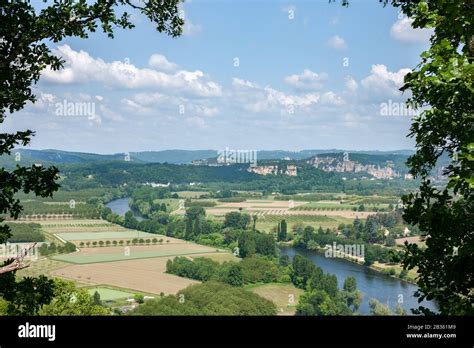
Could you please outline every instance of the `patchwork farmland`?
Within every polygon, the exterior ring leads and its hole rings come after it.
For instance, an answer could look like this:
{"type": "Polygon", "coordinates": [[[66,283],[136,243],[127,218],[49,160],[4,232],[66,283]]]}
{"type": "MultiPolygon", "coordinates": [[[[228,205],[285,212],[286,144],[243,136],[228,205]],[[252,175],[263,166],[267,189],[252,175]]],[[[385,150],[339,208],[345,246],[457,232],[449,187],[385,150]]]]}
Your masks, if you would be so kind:
{"type": "MultiPolygon", "coordinates": [[[[364,219],[375,212],[369,211],[353,211],[359,206],[354,203],[347,203],[341,204],[339,200],[333,201],[320,201],[316,202],[292,200],[260,199],[249,199],[241,202],[222,202],[215,200],[216,205],[205,208],[207,215],[217,220],[223,220],[225,215],[230,212],[234,212],[242,211],[251,215],[257,215],[257,229],[263,231],[270,232],[281,220],[285,219],[290,229],[297,224],[309,225],[315,228],[336,228],[341,224],[350,224],[355,218],[364,219]]],[[[183,209],[173,211],[174,214],[185,215],[185,210],[183,209]]]]}
{"type": "Polygon", "coordinates": [[[191,243],[176,243],[172,244],[137,246],[113,247],[104,247],[82,248],[78,252],[67,254],[63,254],[53,257],[53,259],[70,263],[81,264],[105,262],[128,260],[172,256],[182,256],[220,252],[224,252],[212,248],[191,243]]]}
{"type": "Polygon", "coordinates": [[[154,294],[159,294],[162,292],[166,294],[174,294],[180,290],[188,286],[199,282],[189,279],[165,273],[167,260],[173,257],[160,257],[141,260],[134,260],[100,263],[94,263],[78,265],[73,265],[52,271],[52,275],[71,280],[79,281],[90,286],[104,285],[108,285],[124,289],[154,294]]]}
{"type": "MultiPolygon", "coordinates": [[[[54,255],[49,258],[44,258],[34,263],[28,270],[33,271],[37,268],[44,266],[44,262],[55,262],[55,267],[47,270],[49,275],[75,281],[78,285],[99,288],[114,287],[121,297],[134,292],[154,294],[173,294],[187,286],[199,282],[165,273],[166,261],[177,256],[193,257],[198,256],[205,256],[221,262],[235,258],[230,252],[185,241],[180,239],[129,229],[103,220],[93,219],[78,219],[76,220],[48,220],[38,221],[49,240],[57,242],[70,242],[76,244],[78,251],[71,253],[54,255]]],[[[106,294],[117,297],[117,293],[110,294],[111,290],[106,294]]]]}

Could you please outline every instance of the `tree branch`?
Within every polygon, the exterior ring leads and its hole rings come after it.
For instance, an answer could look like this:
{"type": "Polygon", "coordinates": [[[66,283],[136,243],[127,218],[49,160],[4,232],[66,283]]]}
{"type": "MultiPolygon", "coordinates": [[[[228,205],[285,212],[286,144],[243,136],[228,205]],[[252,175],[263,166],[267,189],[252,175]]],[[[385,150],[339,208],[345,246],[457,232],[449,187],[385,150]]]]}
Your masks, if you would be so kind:
{"type": "Polygon", "coordinates": [[[3,274],[23,269],[28,267],[29,265],[24,264],[23,262],[29,251],[35,247],[37,243],[33,243],[32,245],[27,248],[23,249],[20,255],[17,256],[12,262],[5,266],[1,267],[0,268],[0,274],[3,274]]]}

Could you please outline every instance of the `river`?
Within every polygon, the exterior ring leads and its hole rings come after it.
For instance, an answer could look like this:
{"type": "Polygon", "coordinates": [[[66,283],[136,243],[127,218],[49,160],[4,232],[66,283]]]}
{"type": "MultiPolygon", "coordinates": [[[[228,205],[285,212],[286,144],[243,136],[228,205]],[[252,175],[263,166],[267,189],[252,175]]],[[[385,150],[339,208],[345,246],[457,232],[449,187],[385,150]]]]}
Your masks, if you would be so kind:
{"type": "MultiPolygon", "coordinates": [[[[287,254],[291,260],[296,253],[308,258],[325,272],[335,274],[338,279],[339,287],[341,288],[345,279],[349,276],[354,276],[357,282],[357,287],[364,295],[363,301],[359,310],[361,314],[369,314],[369,308],[368,301],[373,298],[388,306],[393,310],[397,304],[400,298],[403,302],[399,304],[411,315],[410,308],[417,308],[419,305],[413,293],[418,289],[415,285],[377,272],[366,267],[343,259],[335,258],[327,258],[321,253],[303,249],[290,247],[292,248],[281,248],[281,254],[287,254]]],[[[422,305],[434,311],[438,311],[434,303],[424,301],[422,305]]]]}
{"type": "MultiPolygon", "coordinates": [[[[327,258],[319,252],[306,250],[298,248],[281,248],[281,254],[287,254],[291,259],[295,254],[299,254],[308,258],[315,264],[323,269],[324,272],[334,274],[338,277],[339,287],[342,287],[344,280],[349,276],[355,276],[357,283],[357,287],[364,295],[363,301],[359,310],[363,314],[369,314],[369,307],[368,302],[371,298],[375,298],[382,303],[388,305],[393,311],[400,298],[403,302],[399,304],[410,314],[410,308],[415,308],[419,306],[417,300],[414,296],[414,292],[418,289],[415,285],[374,271],[364,266],[338,258],[327,258]]],[[[115,213],[122,216],[129,210],[129,198],[121,198],[109,202],[105,205],[115,213]]],[[[428,308],[437,311],[435,303],[424,301],[423,305],[428,308]]],[[[139,220],[144,220],[139,216],[134,216],[139,220]]]]}
{"type": "MultiPolygon", "coordinates": [[[[121,216],[124,216],[127,211],[131,210],[129,206],[129,204],[130,198],[121,198],[119,199],[113,200],[107,203],[106,207],[110,208],[113,212],[121,216]]],[[[143,217],[132,211],[134,215],[134,216],[138,221],[142,221],[143,217]]]]}

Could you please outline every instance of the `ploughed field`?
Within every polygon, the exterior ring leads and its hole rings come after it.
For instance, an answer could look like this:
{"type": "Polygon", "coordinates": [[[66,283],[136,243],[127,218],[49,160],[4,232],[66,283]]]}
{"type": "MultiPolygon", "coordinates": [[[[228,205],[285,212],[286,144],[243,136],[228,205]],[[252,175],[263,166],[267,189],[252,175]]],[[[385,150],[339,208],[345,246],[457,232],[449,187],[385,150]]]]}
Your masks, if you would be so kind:
{"type": "MultiPolygon", "coordinates": [[[[74,281],[82,286],[111,287],[128,291],[155,294],[173,294],[190,285],[199,282],[166,273],[166,261],[177,256],[195,257],[200,256],[208,257],[221,262],[234,259],[233,255],[229,252],[206,246],[200,245],[175,238],[129,229],[99,219],[67,220],[51,220],[39,222],[43,231],[56,242],[63,241],[68,241],[73,243],[78,247],[78,251],[67,254],[58,254],[46,259],[59,264],[45,273],[50,275],[74,281]]],[[[34,261],[30,269],[37,269],[34,261]]],[[[42,261],[38,261],[38,267],[46,261],[42,261]]]]}
{"type": "Polygon", "coordinates": [[[175,294],[180,290],[188,286],[199,282],[189,279],[165,273],[167,260],[174,257],[159,257],[140,260],[132,260],[101,263],[94,263],[74,265],[52,271],[52,274],[59,277],[78,281],[85,284],[92,285],[108,285],[120,288],[133,290],[146,293],[159,294],[162,292],[166,294],[175,294]]]}

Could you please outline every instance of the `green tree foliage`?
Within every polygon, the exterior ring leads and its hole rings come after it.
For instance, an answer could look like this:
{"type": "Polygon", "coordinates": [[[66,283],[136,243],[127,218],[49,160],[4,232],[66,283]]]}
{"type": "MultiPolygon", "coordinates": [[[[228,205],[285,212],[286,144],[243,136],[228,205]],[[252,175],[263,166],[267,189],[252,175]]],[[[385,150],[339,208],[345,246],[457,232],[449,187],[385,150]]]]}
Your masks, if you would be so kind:
{"type": "MultiPolygon", "coordinates": [[[[179,0],[172,0],[163,2],[146,1],[138,5],[130,0],[97,0],[92,2],[80,1],[55,2],[38,10],[28,1],[13,1],[3,2],[0,8],[0,84],[0,123],[4,122],[6,115],[21,110],[27,102],[35,102],[32,86],[38,82],[42,70],[49,66],[52,70],[61,69],[63,62],[60,57],[52,55],[48,45],[48,41],[56,43],[67,37],[87,38],[90,32],[95,32],[99,25],[109,37],[113,37],[113,29],[118,28],[128,29],[134,27],[127,12],[122,11],[124,6],[131,7],[140,11],[154,23],[158,31],[174,36],[180,35],[184,21],[178,14],[179,0]]],[[[9,214],[11,218],[17,219],[21,211],[20,200],[14,197],[17,192],[33,193],[37,196],[50,197],[60,186],[55,182],[58,178],[58,169],[54,167],[44,168],[40,166],[22,167],[18,165],[14,170],[10,171],[0,168],[0,214],[9,214]]],[[[16,282],[13,272],[5,273],[7,268],[0,268],[0,293],[9,303],[9,313],[35,314],[41,306],[49,301],[53,290],[52,283],[43,277],[29,278],[16,282]]],[[[0,134],[0,155],[11,155],[11,151],[17,146],[27,146],[35,132],[29,130],[0,134]]],[[[10,228],[6,225],[0,225],[0,243],[6,242],[11,236],[10,228]]],[[[13,260],[9,260],[2,264],[12,266],[13,260]]],[[[5,219],[0,217],[0,223],[5,219]]]]}
{"type": "MultiPolygon", "coordinates": [[[[412,18],[414,28],[434,28],[430,49],[421,54],[421,63],[406,77],[402,90],[412,94],[408,102],[414,108],[426,107],[413,121],[409,135],[416,140],[416,153],[408,159],[411,174],[423,180],[419,191],[403,197],[405,221],[413,225],[418,225],[422,233],[429,235],[424,250],[413,244],[406,247],[406,254],[403,260],[404,266],[409,269],[417,267],[419,275],[417,282],[419,299],[437,300],[441,314],[474,314],[474,264],[471,259],[474,252],[474,139],[473,135],[474,105],[474,26],[472,20],[474,16],[474,2],[470,0],[450,1],[435,0],[431,1],[410,2],[391,1],[401,8],[403,13],[412,18]],[[430,180],[431,171],[440,157],[448,154],[452,162],[444,169],[449,181],[444,188],[437,188],[430,180]]],[[[426,308],[420,307],[421,312],[429,313],[426,308]]]]}
{"type": "Polygon", "coordinates": [[[272,302],[244,289],[216,282],[207,282],[207,283],[192,285],[174,295],[167,296],[160,299],[150,300],[145,303],[130,313],[132,315],[191,315],[195,316],[214,315],[240,315],[244,316],[259,315],[276,315],[276,307],[272,302]]]}
{"type": "Polygon", "coordinates": [[[191,239],[198,235],[202,232],[202,228],[203,220],[205,219],[206,213],[204,208],[200,206],[193,206],[186,209],[186,214],[185,218],[186,224],[186,239],[191,239]]]}
{"type": "MultiPolygon", "coordinates": [[[[415,109],[423,108],[412,124],[409,136],[416,139],[416,153],[408,159],[411,174],[421,179],[422,183],[418,191],[404,196],[404,219],[413,226],[417,226],[422,233],[429,236],[423,249],[414,244],[406,245],[405,254],[402,259],[405,269],[418,269],[417,284],[419,288],[416,294],[420,299],[436,300],[441,314],[450,315],[474,314],[474,264],[471,260],[474,250],[474,153],[473,129],[474,105],[474,27],[472,23],[474,16],[474,2],[470,0],[448,1],[441,0],[419,1],[382,0],[385,4],[389,3],[400,8],[403,13],[413,20],[412,26],[416,28],[434,28],[429,49],[421,54],[421,61],[413,71],[405,76],[404,85],[400,90],[412,92],[407,104],[415,109]],[[449,156],[450,162],[443,171],[449,182],[443,187],[435,186],[429,176],[442,156],[449,156]]],[[[420,306],[414,313],[432,314],[429,309],[420,306]]],[[[349,1],[343,0],[343,4],[347,6],[349,1]]]]}
{"type": "Polygon", "coordinates": [[[235,286],[242,286],[244,283],[242,266],[240,264],[234,263],[229,267],[229,268],[226,275],[225,282],[230,285],[235,286]]]}
{"type": "Polygon", "coordinates": [[[98,291],[95,291],[93,295],[93,304],[96,305],[102,305],[102,303],[100,295],[98,291]]]}
{"type": "Polygon", "coordinates": [[[137,303],[142,304],[145,302],[144,299],[144,295],[140,294],[135,294],[134,297],[134,299],[137,303]]]}
{"type": "Polygon", "coordinates": [[[354,312],[358,310],[362,302],[363,296],[361,292],[357,290],[357,283],[355,277],[351,276],[344,281],[343,290],[341,291],[341,295],[347,306],[354,312]]]}
{"type": "Polygon", "coordinates": [[[301,297],[297,306],[296,315],[351,315],[357,311],[362,301],[362,295],[357,289],[356,279],[350,276],[344,283],[343,290],[339,290],[337,284],[337,276],[330,274],[325,274],[321,268],[314,265],[312,261],[300,255],[296,255],[293,259],[293,268],[291,280],[295,286],[306,289],[305,293],[301,297]]]}
{"type": "Polygon", "coordinates": [[[124,226],[128,228],[133,229],[137,228],[138,224],[138,222],[134,215],[132,211],[127,211],[125,214],[124,218],[125,218],[124,222],[124,226]]]}
{"type": "Polygon", "coordinates": [[[365,249],[364,261],[364,265],[369,266],[370,266],[376,261],[376,257],[374,252],[373,249],[367,249],[366,251],[365,249]]]}
{"type": "Polygon", "coordinates": [[[246,258],[239,262],[232,261],[221,264],[208,258],[200,257],[193,260],[183,257],[176,257],[175,259],[167,261],[166,269],[168,273],[205,282],[208,281],[217,281],[235,286],[241,286],[245,284],[268,283],[278,281],[283,278],[285,271],[281,269],[271,261],[261,256],[256,255],[246,258]]]}
{"type": "Polygon", "coordinates": [[[247,229],[251,219],[249,215],[247,214],[243,214],[239,212],[231,212],[226,214],[225,213],[224,227],[227,227],[237,229],[241,229],[243,230],[247,229]]]}
{"type": "Polygon", "coordinates": [[[41,231],[41,225],[34,223],[10,223],[8,225],[11,232],[11,236],[8,240],[8,242],[42,242],[45,240],[44,236],[41,231]]]}
{"type": "Polygon", "coordinates": [[[287,237],[287,224],[285,220],[283,220],[279,223],[278,228],[278,241],[286,241],[287,237]]]}
{"type": "Polygon", "coordinates": [[[391,312],[389,307],[382,304],[377,300],[373,298],[369,300],[369,304],[370,312],[372,315],[381,316],[386,316],[391,315],[391,312]]]}
{"type": "Polygon", "coordinates": [[[50,304],[44,306],[39,313],[41,315],[82,315],[86,316],[95,315],[106,315],[110,314],[110,311],[95,302],[95,297],[91,296],[86,288],[78,289],[73,282],[56,279],[54,281],[54,298],[50,304]]]}
{"type": "Polygon", "coordinates": [[[248,231],[243,231],[240,235],[238,239],[238,244],[239,256],[243,258],[250,256],[255,254],[256,250],[256,244],[255,239],[252,232],[248,231]]]}
{"type": "Polygon", "coordinates": [[[0,276],[0,295],[7,303],[7,315],[37,315],[43,305],[50,303],[53,298],[55,289],[53,280],[51,280],[42,275],[34,278],[30,277],[27,277],[17,281],[15,279],[15,271],[13,272],[5,273],[0,276]]]}
{"type": "Polygon", "coordinates": [[[348,315],[351,313],[345,304],[332,297],[326,292],[322,290],[312,290],[304,293],[301,297],[299,302],[297,306],[297,310],[296,315],[303,316],[307,316],[348,315]]]}
{"type": "Polygon", "coordinates": [[[292,262],[292,268],[293,270],[291,276],[292,283],[296,286],[301,288],[305,288],[307,282],[313,274],[316,268],[312,261],[300,255],[294,255],[292,262]]]}

